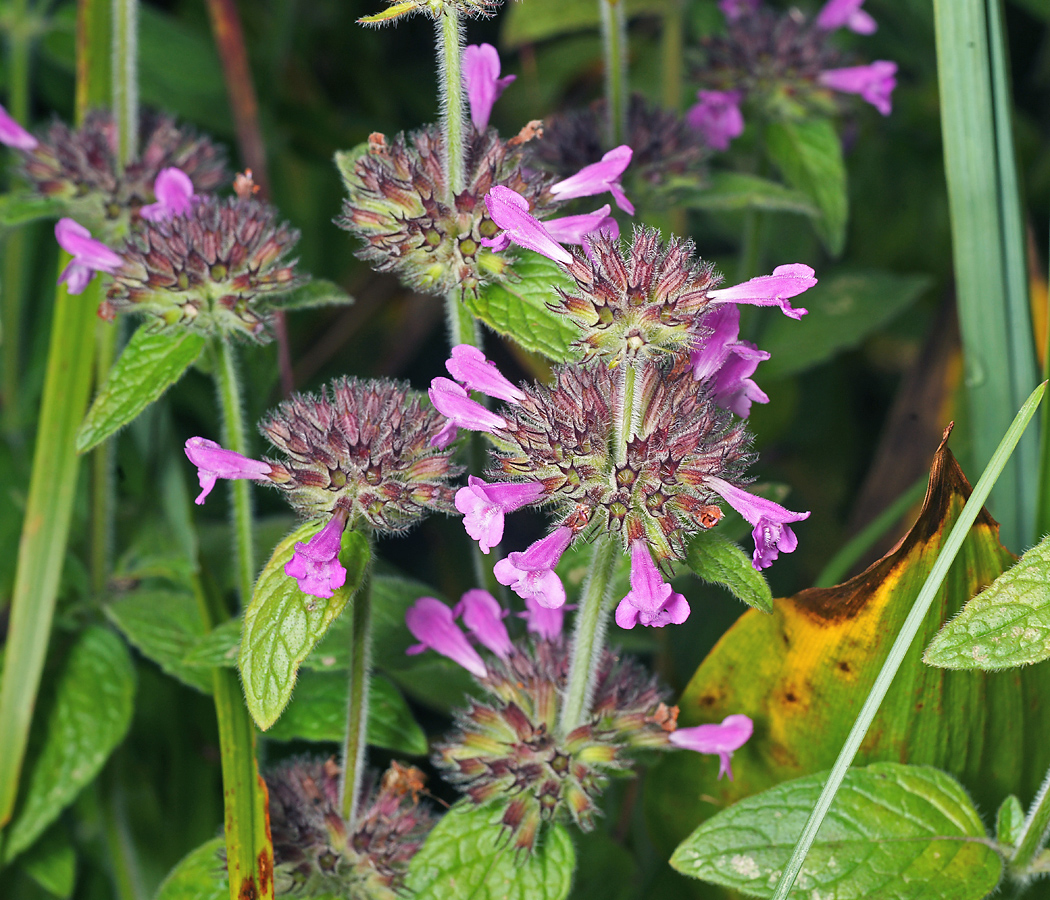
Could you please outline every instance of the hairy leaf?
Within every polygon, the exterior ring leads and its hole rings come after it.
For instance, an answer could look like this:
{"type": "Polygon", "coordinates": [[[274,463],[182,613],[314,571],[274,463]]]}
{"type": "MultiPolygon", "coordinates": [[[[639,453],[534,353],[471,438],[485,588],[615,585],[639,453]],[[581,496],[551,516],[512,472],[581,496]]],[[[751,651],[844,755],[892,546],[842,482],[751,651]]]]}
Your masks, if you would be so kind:
{"type": "Polygon", "coordinates": [[[176,864],[158,888],[154,900],[227,900],[229,893],[228,879],[225,865],[221,855],[224,848],[223,838],[219,837],[208,841],[192,851],[176,864]]]}
{"type": "Polygon", "coordinates": [[[751,559],[739,546],[713,530],[700,532],[691,539],[687,552],[687,565],[700,579],[725,586],[734,596],[748,605],[767,613],[772,611],[772,593],[762,573],[754,569],[751,559]]]}
{"type": "Polygon", "coordinates": [[[205,345],[205,337],[188,331],[173,332],[153,332],[150,325],[141,325],[133,335],[110,372],[103,387],[94,400],[76,436],[76,450],[82,454],[103,442],[132,421],[181,377],[200,355],[205,345]]]}
{"type": "Polygon", "coordinates": [[[492,806],[476,807],[468,801],[460,800],[439,822],[411,862],[406,886],[414,900],[562,900],[569,895],[575,864],[573,844],[561,825],[546,828],[537,852],[521,857],[502,833],[500,822],[502,808],[492,806]]]}
{"type": "Polygon", "coordinates": [[[25,791],[7,832],[2,857],[8,862],[31,845],[96,775],[111,752],[124,736],[130,723],[135,689],[135,674],[128,651],[120,637],[103,628],[91,627],[84,632],[71,650],[58,681],[54,703],[46,722],[43,745],[27,767],[25,791]]]}
{"type": "Polygon", "coordinates": [[[577,329],[567,320],[548,309],[546,303],[554,297],[554,288],[569,289],[573,284],[556,263],[533,251],[521,250],[519,260],[513,264],[513,276],[501,282],[482,286],[476,295],[466,295],[463,302],[471,312],[499,333],[510,337],[526,350],[538,353],[557,362],[565,362],[578,357],[570,345],[579,335],[577,329]]]}
{"type": "MultiPolygon", "coordinates": [[[[891,900],[926,897],[978,900],[995,888],[1002,874],[1002,859],[989,843],[982,822],[964,790],[948,775],[933,768],[888,763],[849,770],[789,897],[804,900],[827,896],[842,900],[891,900]]],[[[825,773],[790,781],[736,803],[702,824],[675,851],[670,864],[681,873],[760,897],[771,896],[798,837],[824,785],[825,773]]]]}
{"type": "Polygon", "coordinates": [[[313,522],[303,525],[277,545],[257,581],[250,605],[246,610],[238,663],[248,707],[257,725],[264,731],[275,722],[288,703],[300,665],[345,606],[363,577],[370,554],[366,538],[351,530],[344,535],[340,560],[347,570],[346,582],[331,598],[325,599],[303,594],[294,578],[285,575],[284,566],[292,557],[297,542],[306,542],[321,529],[323,523],[313,522]]]}
{"type": "Polygon", "coordinates": [[[848,199],[845,169],[840,141],[833,125],[828,119],[803,121],[776,120],[766,128],[766,148],[771,158],[783,174],[788,183],[808,196],[820,211],[822,217],[813,224],[830,254],[837,257],[843,250],[848,214],[848,199]]]}
{"type": "Polygon", "coordinates": [[[214,628],[195,641],[182,660],[184,666],[197,668],[236,667],[241,643],[243,620],[238,617],[229,619],[214,628]]]}
{"type": "Polygon", "coordinates": [[[167,673],[194,688],[208,694],[212,693],[213,683],[210,671],[184,664],[183,658],[206,631],[196,599],[190,594],[146,588],[142,588],[117,598],[105,607],[106,615],[121,631],[130,643],[167,673]]]}
{"type": "Polygon", "coordinates": [[[1040,662],[1050,658],[1050,536],[1026,552],[1019,561],[963,607],[962,611],[942,628],[927,648],[923,658],[927,664],[943,668],[996,670],[1040,662]]]}
{"type": "Polygon", "coordinates": [[[716,172],[711,174],[708,184],[700,184],[681,178],[669,178],[666,188],[668,195],[674,199],[676,205],[691,209],[720,212],[753,209],[768,211],[791,212],[815,217],[822,214],[807,194],[772,180],[740,172],[716,172]]]}
{"type": "Polygon", "coordinates": [[[1025,813],[1018,796],[1010,795],[1004,799],[997,812],[996,819],[996,839],[1005,846],[1015,846],[1020,838],[1025,818],[1025,813]]]}

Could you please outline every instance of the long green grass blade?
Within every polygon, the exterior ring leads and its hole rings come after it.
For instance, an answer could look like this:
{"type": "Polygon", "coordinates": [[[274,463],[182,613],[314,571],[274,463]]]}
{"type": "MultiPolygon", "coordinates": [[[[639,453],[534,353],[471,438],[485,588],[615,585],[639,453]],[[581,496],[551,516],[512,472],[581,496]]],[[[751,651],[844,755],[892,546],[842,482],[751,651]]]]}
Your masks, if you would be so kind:
{"type": "MultiPolygon", "coordinates": [[[[995,436],[1004,432],[1009,423],[1009,410],[1018,408],[1037,379],[1025,274],[1023,232],[1011,127],[1008,81],[999,0],[935,0],[934,4],[945,165],[950,205],[957,297],[971,410],[975,463],[982,468],[992,456],[995,436]]],[[[1003,541],[1016,550],[1027,544],[1034,534],[1038,436],[1033,430],[1004,472],[988,505],[1002,524],[1003,541]]]]}
{"type": "Polygon", "coordinates": [[[829,774],[823,790],[807,821],[771,900],[786,900],[837,792],[886,695],[899,668],[968,533],[1042,400],[1047,385],[1045,381],[1031,393],[1010,425],[973,490],[904,623],[829,774]]]}

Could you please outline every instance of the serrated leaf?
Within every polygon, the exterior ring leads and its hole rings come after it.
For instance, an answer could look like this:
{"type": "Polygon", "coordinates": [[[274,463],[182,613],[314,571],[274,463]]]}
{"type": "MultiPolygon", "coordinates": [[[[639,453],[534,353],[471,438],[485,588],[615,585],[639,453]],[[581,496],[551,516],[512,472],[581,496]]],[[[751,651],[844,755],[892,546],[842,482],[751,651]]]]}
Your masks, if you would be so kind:
{"type": "Polygon", "coordinates": [[[209,631],[196,641],[181,660],[184,666],[197,668],[236,667],[240,648],[243,620],[238,617],[227,620],[209,631]]]}
{"type": "Polygon", "coordinates": [[[714,531],[709,530],[695,535],[691,540],[687,549],[686,563],[693,572],[704,581],[722,585],[736,597],[748,605],[766,613],[771,612],[773,607],[772,594],[764,575],[753,567],[751,558],[736,544],[714,531]]]}
{"type": "Polygon", "coordinates": [[[288,703],[300,665],[345,606],[362,579],[370,556],[367,540],[358,531],[344,533],[340,560],[347,571],[346,583],[327,600],[302,593],[295,579],[284,574],[285,564],[292,558],[296,542],[307,542],[325,523],[311,522],[303,525],[277,545],[257,581],[250,604],[246,610],[238,663],[248,707],[257,725],[264,731],[275,722],[288,703]]]}
{"type": "Polygon", "coordinates": [[[500,334],[510,337],[524,349],[538,353],[556,362],[567,362],[580,356],[570,346],[580,335],[573,323],[549,310],[545,304],[555,297],[555,288],[572,289],[573,283],[555,262],[531,251],[523,250],[519,260],[513,264],[513,276],[500,282],[480,287],[477,294],[464,296],[464,303],[472,313],[500,334]]]}
{"type": "Polygon", "coordinates": [[[669,197],[673,197],[676,205],[690,209],[721,212],[754,209],[766,211],[797,213],[813,217],[821,215],[820,211],[806,193],[786,186],[776,181],[740,172],[716,172],[711,174],[706,184],[697,184],[679,177],[668,180],[665,190],[669,197]]]}
{"type": "Polygon", "coordinates": [[[94,400],[76,436],[76,451],[83,453],[93,448],[130,423],[184,374],[200,355],[205,345],[205,337],[191,332],[152,332],[149,325],[142,325],[133,335],[110,372],[103,387],[94,400]]]}
{"type": "MultiPolygon", "coordinates": [[[[349,682],[344,672],[327,673],[303,671],[285,712],[266,734],[268,738],[281,741],[296,740],[341,742],[345,737],[349,682]]],[[[425,734],[414,718],[403,696],[390,680],[380,675],[374,675],[369,684],[367,744],[411,755],[426,755],[428,748],[425,734]]]]}
{"type": "Polygon", "coordinates": [[[800,298],[799,304],[810,312],[797,321],[780,315],[770,318],[758,342],[761,348],[771,353],[771,359],[761,364],[756,378],[770,380],[805,371],[860,343],[867,337],[884,326],[919,298],[930,285],[930,278],[921,275],[905,276],[876,271],[862,271],[823,278],[800,298]]]}
{"type": "Polygon", "coordinates": [[[76,855],[72,844],[59,823],[50,828],[20,857],[19,866],[42,887],[54,896],[63,899],[71,896],[73,892],[76,872],[76,855]]]}
{"type": "Polygon", "coordinates": [[[1005,846],[1012,847],[1016,845],[1021,835],[1025,818],[1025,812],[1018,797],[1012,794],[1007,796],[998,809],[996,817],[996,839],[1005,846]]]}
{"type": "Polygon", "coordinates": [[[192,851],[173,867],[159,887],[153,900],[229,900],[228,876],[221,854],[225,847],[222,837],[208,841],[192,851]]]}
{"type": "Polygon", "coordinates": [[[768,154],[780,170],[788,183],[808,196],[820,211],[821,217],[813,225],[832,256],[840,255],[844,246],[848,213],[848,199],[845,168],[840,140],[830,120],[818,119],[806,121],[776,121],[769,124],[765,133],[765,143],[768,154]]]}
{"type": "Polygon", "coordinates": [[[64,199],[56,197],[43,197],[34,194],[8,193],[0,196],[0,227],[12,227],[40,219],[61,217],[66,212],[66,203],[64,199]]]}
{"type": "Polygon", "coordinates": [[[203,693],[210,694],[213,688],[213,680],[210,671],[184,664],[183,658],[205,633],[205,626],[196,600],[192,595],[178,592],[142,588],[119,597],[104,608],[106,615],[120,630],[131,644],[168,674],[203,693]]]}
{"type": "Polygon", "coordinates": [[[941,668],[997,670],[1036,663],[1050,658],[1050,536],[1026,552],[1017,563],[1001,575],[981,593],[969,600],[957,616],[946,624],[927,647],[923,659],[927,664],[941,668]]]}
{"type": "Polygon", "coordinates": [[[104,628],[92,627],[84,631],[70,652],[58,681],[54,704],[47,719],[42,747],[27,767],[24,794],[7,831],[2,857],[8,862],[30,846],[97,774],[113,749],[123,738],[130,724],[135,688],[135,672],[128,652],[121,638],[104,628]]]}
{"type": "Polygon", "coordinates": [[[537,851],[528,855],[519,855],[503,833],[500,824],[502,809],[491,805],[478,807],[462,799],[439,821],[411,862],[406,886],[413,900],[563,900],[571,890],[575,859],[573,845],[565,829],[561,825],[545,828],[537,851]]]}
{"type": "Polygon", "coordinates": [[[129,545],[115,564],[112,579],[115,583],[133,584],[142,580],[159,578],[191,589],[194,570],[192,554],[185,544],[174,537],[170,528],[154,519],[149,519],[139,525],[129,545]]]}
{"type": "Polygon", "coordinates": [[[354,299],[340,286],[333,282],[322,279],[313,279],[283,295],[276,301],[275,306],[284,311],[293,311],[311,309],[328,306],[347,305],[354,303],[354,299]]]}
{"type": "MultiPolygon", "coordinates": [[[[530,3],[514,4],[508,7],[502,19],[500,42],[502,46],[511,49],[530,43],[586,29],[597,29],[599,25],[599,7],[591,0],[530,0],[530,3]]],[[[626,0],[626,16],[631,17],[642,15],[663,15],[673,7],[669,0],[626,0]]]]}
{"type": "MultiPolygon", "coordinates": [[[[995,888],[1002,874],[1002,859],[989,843],[982,822],[964,790],[952,777],[933,768],[879,762],[848,772],[789,896],[795,900],[831,897],[841,900],[898,900],[902,898],[937,898],[941,900],[979,900],[995,888]]],[[[759,897],[771,896],[806,821],[823,788],[826,772],[790,781],[736,803],[702,824],[676,849],[670,864],[681,873],[759,897]]]]}

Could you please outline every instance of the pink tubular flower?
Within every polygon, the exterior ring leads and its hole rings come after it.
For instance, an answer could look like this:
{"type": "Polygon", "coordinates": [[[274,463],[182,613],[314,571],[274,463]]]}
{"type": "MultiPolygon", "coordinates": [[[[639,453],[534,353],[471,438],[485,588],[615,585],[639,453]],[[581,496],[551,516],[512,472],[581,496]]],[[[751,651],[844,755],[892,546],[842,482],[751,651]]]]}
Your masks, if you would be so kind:
{"type": "Polygon", "coordinates": [[[429,648],[454,661],[478,678],[485,678],[488,674],[484,661],[455,623],[452,610],[445,604],[433,597],[422,597],[405,613],[406,625],[414,637],[422,643],[409,647],[406,652],[413,655],[420,653],[429,648]]]}
{"type": "Polygon", "coordinates": [[[574,175],[556,183],[550,189],[556,199],[563,200],[595,195],[610,191],[619,207],[630,215],[634,215],[634,208],[623,192],[620,178],[632,159],[633,151],[628,145],[621,145],[605,153],[601,161],[586,166],[574,175]]]}
{"type": "Polygon", "coordinates": [[[197,197],[194,193],[192,180],[178,167],[168,167],[160,171],[154,182],[154,192],[158,202],[143,206],[140,210],[140,215],[147,220],[156,222],[184,215],[190,212],[197,197]]]}
{"type": "Polygon", "coordinates": [[[504,515],[535,501],[543,494],[544,488],[541,482],[488,484],[483,480],[474,476],[468,476],[468,487],[459,488],[455,496],[456,509],[464,514],[464,527],[470,537],[479,542],[480,549],[486,554],[503,539],[504,515]]]}
{"type": "Polygon", "coordinates": [[[222,448],[218,443],[201,437],[192,437],[185,442],[185,452],[190,461],[198,468],[198,476],[201,492],[195,500],[196,505],[201,505],[214,487],[218,478],[231,479],[247,478],[253,480],[265,480],[271,472],[271,466],[267,463],[249,458],[233,451],[222,448]]]}
{"type": "Polygon", "coordinates": [[[534,543],[523,552],[511,552],[507,558],[498,562],[493,569],[496,578],[501,584],[508,585],[523,599],[532,598],[540,605],[554,610],[564,605],[566,596],[563,584],[553,570],[572,539],[572,530],[562,525],[546,537],[534,543]]]}
{"type": "Polygon", "coordinates": [[[432,445],[442,447],[447,445],[455,435],[455,428],[462,427],[469,430],[491,432],[494,428],[506,425],[504,419],[470,398],[464,388],[450,379],[439,376],[433,379],[428,394],[435,409],[449,419],[449,425],[437,436],[431,440],[432,445]],[[451,437],[445,440],[450,426],[452,431],[451,437]]]}
{"type": "Polygon", "coordinates": [[[543,225],[551,236],[559,243],[581,245],[589,255],[589,248],[586,238],[591,235],[605,234],[614,239],[619,237],[619,227],[615,219],[610,216],[610,206],[607,204],[591,213],[561,217],[544,221],[543,225]]]}
{"type": "Polygon", "coordinates": [[[745,744],[753,732],[753,722],[747,715],[735,714],[726,717],[721,724],[707,724],[693,727],[679,728],[669,735],[670,742],[678,747],[708,754],[716,754],[720,757],[719,779],[724,775],[728,776],[729,780],[733,779],[730,762],[733,752],[745,744]]]}
{"type": "Polygon", "coordinates": [[[467,389],[479,391],[489,396],[516,404],[525,398],[525,394],[505,377],[492,362],[487,359],[481,350],[468,344],[461,344],[452,348],[451,357],[446,363],[446,367],[450,374],[467,389]]]}
{"type": "Polygon", "coordinates": [[[38,147],[38,141],[15,120],[10,115],[3,106],[0,106],[0,143],[13,148],[25,151],[30,151],[38,147]]]}
{"type": "Polygon", "coordinates": [[[866,12],[860,9],[865,0],[829,0],[817,16],[815,23],[818,28],[828,31],[833,31],[843,27],[860,34],[868,35],[874,33],[878,27],[874,19],[866,12]]]}
{"type": "Polygon", "coordinates": [[[89,230],[70,218],[62,218],[55,224],[55,236],[59,246],[73,257],[58,279],[59,283],[66,282],[68,294],[80,294],[92,279],[96,271],[112,273],[122,265],[122,258],[103,243],[92,238],[89,230]]]}
{"type": "Polygon", "coordinates": [[[817,282],[812,268],[804,264],[791,264],[777,267],[771,275],[757,277],[738,285],[708,292],[708,298],[717,303],[729,302],[763,306],[779,306],[784,314],[799,320],[808,311],[802,308],[794,309],[790,303],[790,299],[814,286],[817,282]]]}
{"type": "Polygon", "coordinates": [[[826,87],[842,92],[859,94],[864,100],[872,104],[882,115],[887,116],[892,111],[891,96],[896,86],[897,63],[891,61],[879,60],[867,65],[826,70],[818,76],[819,82],[826,87]]]}
{"type": "Polygon", "coordinates": [[[706,479],[708,485],[725,500],[753,526],[752,536],[755,543],[753,566],[757,571],[767,567],[777,559],[780,552],[789,553],[796,549],[798,541],[789,524],[807,519],[811,512],[795,513],[769,500],[759,497],[712,476],[706,479]]]}
{"type": "Polygon", "coordinates": [[[690,607],[683,595],[673,592],[671,586],[665,583],[653,561],[646,542],[642,539],[636,539],[631,544],[631,570],[630,579],[631,589],[618,605],[615,614],[615,621],[621,628],[630,629],[639,624],[655,627],[663,627],[668,624],[681,624],[689,617],[690,607]]]}
{"type": "Polygon", "coordinates": [[[753,343],[738,340],[740,313],[735,303],[718,306],[702,319],[702,324],[714,329],[710,335],[698,341],[691,353],[694,380],[709,381],[715,403],[743,418],[748,417],[752,402],[769,403],[769,398],[750,377],[755,371],[759,362],[770,358],[770,353],[757,349],[753,343]]]}
{"type": "Polygon", "coordinates": [[[347,574],[338,557],[341,546],[341,538],[347,522],[347,512],[338,509],[328,523],[307,542],[297,542],[292,558],[285,564],[284,571],[287,576],[295,578],[301,591],[320,598],[329,598],[345,583],[347,574]]]}
{"type": "Polygon", "coordinates": [[[528,201],[518,193],[502,185],[494,185],[485,196],[486,207],[492,219],[505,232],[493,239],[482,238],[481,243],[497,252],[506,249],[510,242],[535,251],[560,264],[567,265],[572,262],[572,255],[554,239],[539,220],[530,214],[528,201]]]}
{"type": "Polygon", "coordinates": [[[553,609],[543,606],[532,596],[528,596],[524,598],[526,612],[521,614],[526,620],[527,631],[545,640],[552,641],[559,639],[562,633],[565,607],[553,609]]]}
{"type": "Polygon", "coordinates": [[[481,589],[472,589],[463,594],[460,601],[453,610],[454,616],[462,616],[463,623],[473,636],[484,646],[502,659],[507,659],[512,651],[512,643],[502,620],[507,613],[488,591],[481,589]]]}
{"type": "Polygon", "coordinates": [[[486,43],[478,45],[469,45],[464,48],[462,59],[462,81],[468,97],[472,122],[479,133],[487,129],[493,105],[507,87],[517,78],[513,74],[500,78],[501,65],[498,53],[495,47],[486,43]]]}
{"type": "Polygon", "coordinates": [[[742,96],[741,91],[717,91],[701,90],[696,93],[699,102],[690,108],[686,115],[686,121],[689,126],[698,131],[707,145],[715,150],[726,151],[731,141],[744,131],[744,119],[739,106],[742,96]]]}
{"type": "Polygon", "coordinates": [[[760,0],[719,0],[718,5],[728,21],[733,22],[757,11],[760,5],[760,0]]]}

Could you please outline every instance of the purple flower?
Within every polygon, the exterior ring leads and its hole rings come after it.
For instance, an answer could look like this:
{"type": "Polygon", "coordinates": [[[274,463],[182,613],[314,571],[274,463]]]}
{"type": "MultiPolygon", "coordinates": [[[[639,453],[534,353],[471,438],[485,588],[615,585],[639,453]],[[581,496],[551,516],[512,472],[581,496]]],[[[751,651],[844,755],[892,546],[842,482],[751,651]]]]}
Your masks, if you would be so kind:
{"type": "Polygon", "coordinates": [[[566,596],[563,584],[553,570],[572,538],[572,530],[566,526],[561,526],[546,537],[534,543],[523,552],[511,552],[507,558],[498,562],[493,569],[496,578],[502,584],[510,586],[523,599],[532,598],[540,605],[554,610],[564,605],[566,596]]]}
{"type": "Polygon", "coordinates": [[[459,488],[455,496],[456,509],[464,514],[464,526],[469,536],[478,541],[482,552],[486,554],[502,540],[505,513],[514,511],[536,500],[543,494],[544,488],[541,482],[488,484],[480,478],[468,476],[468,487],[459,488]]]}
{"type": "Polygon", "coordinates": [[[760,0],[719,0],[719,7],[728,21],[733,22],[757,11],[760,5],[760,0]]]}
{"type": "Polygon", "coordinates": [[[185,452],[190,461],[198,468],[198,479],[202,491],[195,500],[196,505],[201,505],[214,487],[218,478],[233,479],[245,478],[253,480],[265,480],[271,472],[271,466],[264,462],[248,458],[236,452],[222,448],[218,443],[198,436],[188,439],[185,444],[185,452]]]}
{"type": "Polygon", "coordinates": [[[753,566],[757,571],[767,567],[777,559],[780,552],[789,553],[797,548],[797,537],[787,524],[805,520],[810,516],[810,512],[795,513],[769,500],[759,497],[712,476],[706,479],[708,485],[725,500],[753,526],[752,536],[755,543],[753,566]]]}
{"type": "Polygon", "coordinates": [[[702,319],[702,325],[715,329],[710,335],[698,341],[691,353],[694,379],[708,381],[716,404],[743,418],[748,416],[752,402],[769,403],[769,398],[750,377],[755,371],[759,362],[770,358],[770,353],[757,349],[753,343],[738,340],[740,313],[735,303],[718,306],[702,319]]]}
{"type": "Polygon", "coordinates": [[[338,509],[328,523],[307,542],[297,542],[292,558],[285,564],[284,571],[287,576],[295,578],[301,591],[320,598],[331,598],[336,589],[342,587],[346,580],[346,570],[339,561],[342,535],[347,522],[347,512],[338,509]]]}
{"type": "Polygon", "coordinates": [[[892,111],[891,96],[896,84],[897,63],[881,60],[867,65],[826,70],[819,75],[818,80],[823,85],[837,91],[860,94],[863,99],[873,105],[885,117],[892,111]]]}
{"type": "Polygon", "coordinates": [[[544,221],[543,225],[551,236],[559,243],[581,245],[589,257],[590,251],[586,238],[591,235],[605,234],[614,239],[619,237],[619,227],[615,219],[610,216],[610,206],[607,204],[591,213],[561,217],[544,221]]]}
{"type": "Polygon", "coordinates": [[[808,311],[802,308],[794,309],[788,300],[806,291],[817,283],[813,269],[805,264],[791,264],[777,267],[771,275],[755,277],[741,284],[708,292],[708,298],[717,303],[730,302],[764,306],[778,305],[784,314],[799,320],[808,311]]]}
{"type": "Polygon", "coordinates": [[[744,130],[744,120],[739,106],[742,96],[741,91],[717,91],[701,90],[696,93],[699,101],[686,114],[686,123],[700,133],[705,143],[713,149],[721,151],[727,150],[731,140],[739,136],[744,130]]]}
{"type": "Polygon", "coordinates": [[[149,221],[156,222],[187,214],[193,209],[193,203],[199,198],[194,194],[192,180],[178,167],[168,167],[160,171],[154,182],[154,192],[158,202],[143,206],[140,210],[140,215],[149,221]]]}
{"type": "Polygon", "coordinates": [[[0,143],[19,150],[30,151],[39,146],[36,138],[22,127],[18,122],[13,119],[3,106],[0,106],[0,143]]]}
{"type": "Polygon", "coordinates": [[[496,48],[490,44],[484,43],[480,45],[469,45],[464,48],[462,60],[462,80],[468,96],[472,121],[478,132],[483,132],[487,129],[492,107],[508,85],[517,78],[513,74],[500,78],[501,63],[496,48]]]}
{"type": "Polygon", "coordinates": [[[573,256],[556,241],[539,221],[529,213],[529,202],[518,193],[502,185],[494,185],[485,196],[486,207],[492,219],[505,232],[494,239],[482,238],[481,243],[497,252],[506,249],[510,242],[535,251],[560,264],[567,265],[572,262],[573,256]]]}
{"type": "Polygon", "coordinates": [[[844,27],[857,33],[866,35],[874,33],[878,27],[874,19],[861,8],[865,0],[829,0],[818,15],[815,23],[818,28],[829,31],[844,27]]]}
{"type": "Polygon", "coordinates": [[[462,616],[463,623],[474,637],[484,646],[502,659],[508,659],[513,649],[509,635],[502,621],[506,613],[498,602],[488,591],[481,589],[472,589],[463,594],[460,601],[453,610],[454,616],[462,616]]]}
{"type": "Polygon", "coordinates": [[[96,271],[112,273],[122,266],[123,258],[101,242],[94,239],[86,228],[70,218],[62,218],[55,224],[55,236],[59,246],[73,257],[58,279],[59,283],[66,282],[68,294],[80,294],[92,279],[96,271]]]}
{"type": "Polygon", "coordinates": [[[554,184],[550,189],[555,199],[562,200],[595,195],[610,191],[619,207],[630,215],[634,215],[634,207],[624,194],[620,180],[633,155],[632,149],[626,145],[621,145],[605,153],[601,161],[586,166],[574,175],[554,184]]]}
{"type": "Polygon", "coordinates": [[[500,373],[495,364],[488,360],[480,349],[468,344],[461,344],[452,348],[451,357],[446,363],[446,368],[452,376],[469,390],[476,390],[492,397],[516,404],[525,398],[525,394],[500,373]]]}
{"type": "Polygon", "coordinates": [[[630,579],[631,589],[618,605],[615,614],[615,621],[621,628],[630,629],[639,624],[655,627],[663,627],[668,624],[682,624],[690,615],[690,607],[683,595],[673,592],[671,586],[665,583],[653,561],[646,542],[642,539],[635,539],[631,546],[631,570],[630,579]]]}
{"type": "Polygon", "coordinates": [[[455,428],[462,427],[469,430],[490,432],[495,428],[505,426],[505,420],[470,398],[464,388],[450,379],[439,376],[433,379],[428,394],[435,409],[449,419],[449,424],[430,441],[433,446],[444,447],[455,437],[455,428]]]}
{"type": "Polygon", "coordinates": [[[406,624],[410,632],[421,643],[408,648],[406,652],[413,655],[420,653],[429,648],[454,661],[477,677],[484,678],[488,675],[484,661],[455,623],[452,610],[445,604],[433,597],[422,597],[405,613],[406,624]]]}
{"type": "Polygon", "coordinates": [[[557,640],[562,634],[565,606],[554,609],[543,606],[532,596],[526,596],[524,600],[526,607],[526,612],[521,614],[526,620],[527,631],[549,641],[557,640]]]}
{"type": "Polygon", "coordinates": [[[669,735],[670,742],[678,747],[708,754],[717,754],[720,759],[718,778],[727,775],[729,780],[733,779],[730,763],[733,752],[743,746],[751,736],[753,731],[753,722],[747,715],[735,714],[726,717],[721,724],[707,724],[693,727],[679,728],[669,735]]]}

